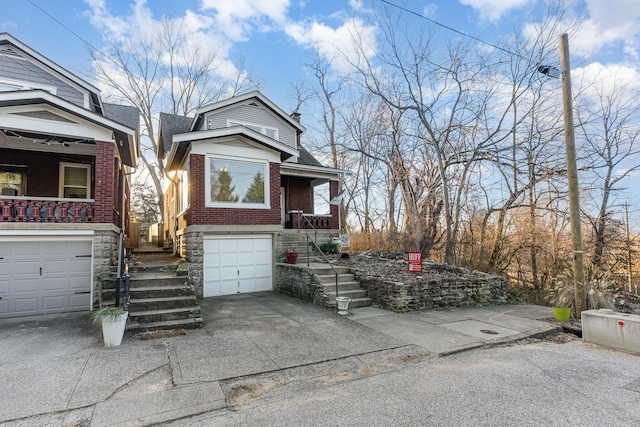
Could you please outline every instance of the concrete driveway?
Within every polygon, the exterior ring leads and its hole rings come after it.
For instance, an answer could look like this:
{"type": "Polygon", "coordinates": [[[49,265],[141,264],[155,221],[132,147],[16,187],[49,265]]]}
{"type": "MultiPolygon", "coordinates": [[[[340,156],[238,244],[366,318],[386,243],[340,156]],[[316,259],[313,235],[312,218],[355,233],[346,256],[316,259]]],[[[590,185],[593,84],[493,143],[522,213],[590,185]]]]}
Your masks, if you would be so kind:
{"type": "Polygon", "coordinates": [[[345,317],[279,293],[270,292],[204,299],[200,301],[205,321],[203,329],[187,331],[186,335],[147,340],[127,335],[119,348],[105,349],[98,329],[90,327],[90,313],[72,313],[0,320],[0,374],[3,379],[3,403],[0,407],[0,422],[4,426],[40,425],[119,425],[151,425],[240,405],[247,399],[266,392],[263,381],[260,389],[253,388],[251,379],[257,376],[273,375],[273,384],[305,384],[304,378],[318,378],[333,381],[349,372],[354,376],[365,376],[397,369],[489,343],[519,339],[531,334],[545,334],[555,330],[550,324],[531,319],[542,315],[538,308],[527,306],[514,313],[515,306],[436,311],[401,315],[374,309],[356,309],[351,316],[345,317]],[[479,330],[491,330],[497,334],[487,335],[479,330]]]}

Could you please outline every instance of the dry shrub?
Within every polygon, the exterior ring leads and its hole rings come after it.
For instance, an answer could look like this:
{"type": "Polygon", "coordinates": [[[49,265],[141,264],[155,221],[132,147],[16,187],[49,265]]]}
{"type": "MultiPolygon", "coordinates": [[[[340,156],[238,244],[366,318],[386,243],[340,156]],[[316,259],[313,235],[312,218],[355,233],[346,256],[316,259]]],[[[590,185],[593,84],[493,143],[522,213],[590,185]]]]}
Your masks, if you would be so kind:
{"type": "MultiPolygon", "coordinates": [[[[615,285],[613,277],[610,271],[603,271],[591,264],[589,267],[585,269],[583,287],[586,294],[586,309],[598,309],[602,308],[615,309],[615,285]]],[[[568,263],[563,272],[557,275],[554,279],[554,286],[551,290],[547,298],[553,306],[571,308],[575,314],[575,303],[574,272],[572,263],[568,263]]]]}

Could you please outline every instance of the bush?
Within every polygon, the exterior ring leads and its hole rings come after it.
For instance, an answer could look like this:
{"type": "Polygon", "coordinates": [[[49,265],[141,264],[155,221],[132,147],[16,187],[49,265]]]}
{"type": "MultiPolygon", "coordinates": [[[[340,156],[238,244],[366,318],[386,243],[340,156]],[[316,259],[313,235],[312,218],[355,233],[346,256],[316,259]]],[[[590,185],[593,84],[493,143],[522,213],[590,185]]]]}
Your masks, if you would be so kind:
{"type": "Polygon", "coordinates": [[[331,253],[336,254],[340,252],[340,245],[336,243],[327,242],[320,245],[320,250],[324,253],[331,253]]]}
{"type": "MultiPolygon", "coordinates": [[[[584,276],[584,290],[586,294],[586,309],[598,309],[602,308],[615,309],[615,294],[612,275],[609,271],[603,271],[592,265],[585,269],[584,276]]],[[[555,286],[550,292],[547,298],[554,307],[560,307],[571,308],[575,314],[575,304],[574,273],[572,263],[568,263],[563,273],[557,275],[554,279],[555,286]]]]}

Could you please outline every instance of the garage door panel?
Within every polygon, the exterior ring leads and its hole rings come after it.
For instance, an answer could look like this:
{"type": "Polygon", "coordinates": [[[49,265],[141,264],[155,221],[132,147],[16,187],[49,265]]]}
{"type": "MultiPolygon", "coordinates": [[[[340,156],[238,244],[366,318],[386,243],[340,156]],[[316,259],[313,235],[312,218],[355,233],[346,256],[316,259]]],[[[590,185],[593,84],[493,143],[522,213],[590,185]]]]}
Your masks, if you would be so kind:
{"type": "Polygon", "coordinates": [[[12,311],[14,315],[27,315],[38,314],[38,310],[39,306],[38,301],[39,298],[36,295],[35,297],[23,298],[19,298],[14,299],[13,304],[12,311]]]}
{"type": "Polygon", "coordinates": [[[8,253],[0,263],[0,317],[11,317],[77,310],[89,310],[91,297],[92,244],[90,240],[66,241],[58,237],[51,240],[10,242],[1,245],[3,253],[8,253]]]}
{"type": "Polygon", "coordinates": [[[68,287],[70,291],[74,293],[80,291],[85,291],[90,290],[91,283],[89,275],[80,275],[76,276],[71,276],[69,279],[69,283],[68,287]]]}
{"type": "Polygon", "coordinates": [[[88,293],[83,293],[70,295],[69,300],[68,309],[74,311],[87,310],[90,305],[90,292],[86,292],[88,293]]]}
{"type": "MultiPolygon", "coordinates": [[[[32,260],[19,260],[13,261],[12,275],[15,277],[28,276],[40,276],[40,262],[36,259],[32,260]]],[[[32,257],[35,255],[31,255],[32,257]]]]}
{"type": "Polygon", "coordinates": [[[48,313],[58,311],[64,311],[67,306],[66,302],[67,296],[62,294],[61,295],[57,295],[43,296],[42,299],[41,311],[48,312],[48,313]]]}
{"type": "Polygon", "coordinates": [[[31,279],[16,279],[11,282],[10,293],[18,295],[28,293],[33,293],[39,291],[39,282],[40,282],[38,278],[33,278],[31,279]]]}
{"type": "Polygon", "coordinates": [[[68,289],[69,281],[67,277],[47,277],[42,279],[42,291],[47,292],[53,292],[55,291],[64,293],[68,289]]]}

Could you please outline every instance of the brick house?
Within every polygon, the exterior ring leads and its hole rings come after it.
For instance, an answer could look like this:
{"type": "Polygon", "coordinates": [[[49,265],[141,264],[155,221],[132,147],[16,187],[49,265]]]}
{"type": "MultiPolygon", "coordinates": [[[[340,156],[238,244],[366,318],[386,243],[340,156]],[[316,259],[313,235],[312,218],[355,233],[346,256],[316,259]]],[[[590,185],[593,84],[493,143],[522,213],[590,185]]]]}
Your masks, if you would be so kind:
{"type": "Polygon", "coordinates": [[[117,253],[117,244],[120,230],[128,228],[129,190],[129,177],[137,163],[139,114],[136,108],[103,103],[98,89],[30,48],[6,33],[0,33],[0,318],[71,311],[89,310],[101,303],[101,291],[98,276],[108,270],[117,253]]]}
{"type": "Polygon", "coordinates": [[[168,189],[165,194],[165,241],[173,242],[176,252],[191,262],[190,270],[197,294],[204,297],[258,291],[271,290],[274,286],[274,266],[292,241],[308,232],[321,241],[339,235],[338,206],[330,205],[330,215],[316,215],[314,211],[314,187],[328,184],[330,198],[338,195],[340,177],[345,171],[322,166],[299,142],[304,129],[297,114],[289,115],[259,92],[254,91],[200,108],[192,118],[167,114],[160,114],[160,140],[158,157],[166,160],[168,189]]]}

